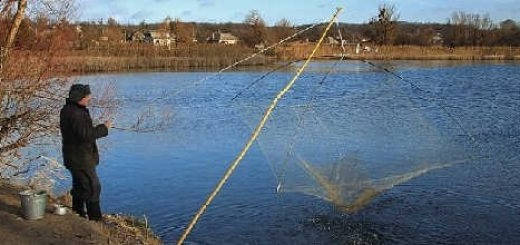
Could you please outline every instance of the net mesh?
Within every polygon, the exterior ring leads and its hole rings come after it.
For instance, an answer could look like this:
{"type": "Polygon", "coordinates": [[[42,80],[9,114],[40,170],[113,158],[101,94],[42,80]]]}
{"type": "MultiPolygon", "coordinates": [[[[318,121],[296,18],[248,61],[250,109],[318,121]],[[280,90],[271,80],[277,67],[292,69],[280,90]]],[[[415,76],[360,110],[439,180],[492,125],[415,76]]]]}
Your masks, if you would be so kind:
{"type": "MultiPolygon", "coordinates": [[[[354,212],[363,207],[379,194],[397,185],[434,170],[468,162],[473,157],[472,148],[468,143],[470,139],[461,128],[457,126],[446,112],[446,108],[428,94],[381,71],[362,63],[319,62],[312,65],[304,76],[280,104],[258,138],[257,142],[277,180],[277,192],[298,192],[318,197],[331,202],[345,211],[354,212]]],[[[242,97],[242,103],[249,103],[243,113],[244,122],[252,128],[258,120],[267,101],[262,99],[266,94],[266,87],[277,87],[272,83],[265,84],[259,83],[250,88],[242,97]]]]}

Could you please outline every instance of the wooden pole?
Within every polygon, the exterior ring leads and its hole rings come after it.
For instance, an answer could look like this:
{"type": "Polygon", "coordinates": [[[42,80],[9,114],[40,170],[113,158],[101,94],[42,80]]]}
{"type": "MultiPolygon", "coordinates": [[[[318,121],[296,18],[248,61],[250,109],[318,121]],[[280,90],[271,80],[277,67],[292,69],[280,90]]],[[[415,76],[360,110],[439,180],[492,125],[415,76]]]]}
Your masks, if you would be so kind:
{"type": "Polygon", "coordinates": [[[310,55],[291,81],[287,83],[285,87],[278,93],[266,110],[263,117],[258,124],[244,147],[230,165],[224,175],[199,209],[196,213],[179,239],[177,243],[179,245],[183,243],[207,208],[216,196],[239,164],[254,142],[259,135],[274,109],[282,98],[291,88],[310,62],[324,40],[326,35],[342,9],[339,7],[331,19],[327,27],[310,55]]]}

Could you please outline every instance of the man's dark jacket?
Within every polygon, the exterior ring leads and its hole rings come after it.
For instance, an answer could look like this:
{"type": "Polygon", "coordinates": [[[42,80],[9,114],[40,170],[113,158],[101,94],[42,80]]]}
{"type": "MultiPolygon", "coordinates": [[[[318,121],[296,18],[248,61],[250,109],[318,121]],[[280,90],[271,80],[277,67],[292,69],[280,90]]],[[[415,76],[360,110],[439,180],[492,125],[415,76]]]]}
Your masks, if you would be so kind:
{"type": "Polygon", "coordinates": [[[96,139],[107,136],[108,134],[108,128],[103,124],[94,127],[88,109],[68,99],[66,103],[61,110],[60,115],[60,128],[62,136],[62,148],[65,167],[69,169],[93,169],[99,162],[99,155],[96,143],[96,139]]]}

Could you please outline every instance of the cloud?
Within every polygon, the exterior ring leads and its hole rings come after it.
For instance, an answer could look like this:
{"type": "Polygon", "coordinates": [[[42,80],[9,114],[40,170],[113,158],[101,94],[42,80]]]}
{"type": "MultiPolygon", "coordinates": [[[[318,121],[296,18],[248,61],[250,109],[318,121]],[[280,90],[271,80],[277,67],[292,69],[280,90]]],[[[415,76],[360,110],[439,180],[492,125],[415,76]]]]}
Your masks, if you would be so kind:
{"type": "Polygon", "coordinates": [[[153,12],[145,10],[141,10],[134,13],[130,16],[130,20],[131,19],[139,21],[143,20],[150,19],[153,17],[153,12]]]}
{"type": "Polygon", "coordinates": [[[197,0],[197,3],[198,1],[200,7],[209,7],[214,5],[215,3],[215,1],[213,0],[197,0]]]}
{"type": "Polygon", "coordinates": [[[191,11],[187,10],[185,11],[184,11],[180,14],[183,16],[189,16],[193,13],[191,11]]]}

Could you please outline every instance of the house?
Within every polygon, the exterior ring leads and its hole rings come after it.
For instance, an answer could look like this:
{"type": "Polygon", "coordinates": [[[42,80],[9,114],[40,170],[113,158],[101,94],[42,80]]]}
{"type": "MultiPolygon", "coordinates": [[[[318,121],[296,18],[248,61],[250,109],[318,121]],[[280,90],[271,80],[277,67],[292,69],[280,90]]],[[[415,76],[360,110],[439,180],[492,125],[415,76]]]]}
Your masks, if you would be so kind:
{"type": "Polygon", "coordinates": [[[262,50],[266,48],[265,42],[264,44],[263,42],[261,43],[256,44],[255,43],[254,48],[258,50],[262,50]]]}
{"type": "Polygon", "coordinates": [[[216,43],[229,45],[233,45],[237,44],[238,40],[238,38],[230,33],[228,32],[222,31],[218,30],[220,31],[214,32],[211,34],[213,35],[206,40],[211,43],[216,43]]]}
{"type": "MultiPolygon", "coordinates": [[[[356,44],[355,53],[358,54],[362,51],[365,52],[372,52],[373,49],[369,46],[371,39],[365,38],[361,38],[360,42],[356,44]]],[[[377,50],[376,51],[377,53],[377,50]]]]}
{"type": "Polygon", "coordinates": [[[433,36],[431,42],[433,43],[431,44],[438,45],[442,45],[444,43],[444,39],[441,33],[440,32],[436,32],[433,36]]]}
{"type": "Polygon", "coordinates": [[[161,30],[139,30],[127,36],[127,41],[145,43],[151,43],[157,46],[165,46],[170,47],[171,44],[175,43],[175,37],[168,32],[169,31],[161,30]]]}
{"type": "Polygon", "coordinates": [[[81,34],[83,30],[82,29],[81,25],[76,25],[75,28],[75,32],[79,34],[81,34]]]}
{"type": "Polygon", "coordinates": [[[149,34],[146,30],[139,30],[129,34],[127,38],[127,41],[144,43],[151,42],[152,42],[152,40],[149,34]]]}
{"type": "Polygon", "coordinates": [[[339,43],[341,42],[337,39],[333,37],[329,36],[328,38],[327,36],[327,40],[328,44],[335,45],[341,44],[339,43]]]}
{"type": "Polygon", "coordinates": [[[150,30],[149,33],[149,35],[151,39],[153,44],[157,46],[165,46],[169,47],[171,44],[175,42],[175,38],[172,37],[168,31],[162,30],[150,30]]]}

